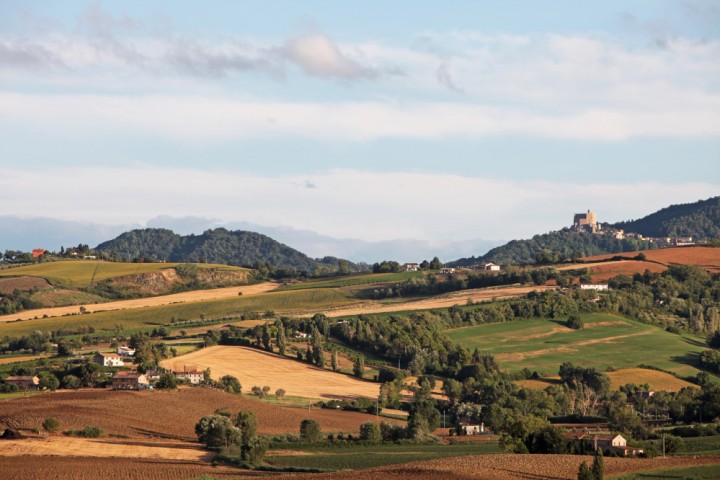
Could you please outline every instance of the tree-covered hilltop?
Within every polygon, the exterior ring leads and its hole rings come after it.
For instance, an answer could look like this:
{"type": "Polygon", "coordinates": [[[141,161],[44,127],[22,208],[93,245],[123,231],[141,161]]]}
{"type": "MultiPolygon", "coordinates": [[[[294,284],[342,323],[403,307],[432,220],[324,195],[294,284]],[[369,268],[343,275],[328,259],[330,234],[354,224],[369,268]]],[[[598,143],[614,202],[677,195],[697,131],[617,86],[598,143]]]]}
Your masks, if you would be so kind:
{"type": "Polygon", "coordinates": [[[96,247],[97,251],[112,254],[121,260],[130,261],[137,259],[162,260],[173,262],[198,262],[228,264],[253,267],[264,264],[284,269],[313,273],[324,266],[338,267],[338,259],[331,257],[315,260],[298,251],[262,234],[246,231],[229,231],[223,228],[208,230],[200,235],[181,236],[167,229],[151,229],[134,230],[124,233],[112,240],[104,242],[96,247]]]}
{"type": "Polygon", "coordinates": [[[720,195],[709,199],[687,204],[672,205],[637,220],[615,223],[612,227],[625,230],[627,232],[634,232],[651,237],[691,236],[700,239],[720,238],[720,195]]]}
{"type": "Polygon", "coordinates": [[[655,248],[653,243],[630,238],[619,240],[610,235],[598,235],[582,232],[582,233],[569,229],[564,229],[559,231],[535,236],[531,239],[510,241],[509,243],[493,249],[483,256],[463,258],[447,264],[449,266],[469,266],[482,262],[490,262],[503,265],[513,264],[518,265],[538,263],[550,263],[572,258],[613,253],[622,253],[655,248]]]}

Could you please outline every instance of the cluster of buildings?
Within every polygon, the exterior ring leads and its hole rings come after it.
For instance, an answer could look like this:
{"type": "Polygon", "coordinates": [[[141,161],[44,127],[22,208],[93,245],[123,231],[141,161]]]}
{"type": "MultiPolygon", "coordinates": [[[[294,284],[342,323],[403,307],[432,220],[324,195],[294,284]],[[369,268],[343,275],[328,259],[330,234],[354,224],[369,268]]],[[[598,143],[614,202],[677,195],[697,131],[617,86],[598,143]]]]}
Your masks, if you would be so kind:
{"type": "MultiPolygon", "coordinates": [[[[464,268],[444,267],[439,270],[439,273],[444,274],[450,274],[455,273],[459,271],[500,271],[502,266],[489,262],[485,262],[487,263],[482,263],[473,265],[469,268],[464,268]]],[[[409,272],[413,272],[418,271],[421,269],[420,265],[416,263],[406,263],[402,265],[403,271],[409,272]]]]}
{"type": "Polygon", "coordinates": [[[624,230],[605,227],[597,221],[597,214],[588,209],[587,213],[583,213],[575,214],[573,220],[573,228],[579,232],[586,232],[603,235],[609,235],[619,240],[627,238],[631,238],[648,241],[656,244],[660,247],[683,246],[691,246],[697,243],[692,236],[664,237],[645,237],[638,233],[631,232],[625,233],[624,230]]]}

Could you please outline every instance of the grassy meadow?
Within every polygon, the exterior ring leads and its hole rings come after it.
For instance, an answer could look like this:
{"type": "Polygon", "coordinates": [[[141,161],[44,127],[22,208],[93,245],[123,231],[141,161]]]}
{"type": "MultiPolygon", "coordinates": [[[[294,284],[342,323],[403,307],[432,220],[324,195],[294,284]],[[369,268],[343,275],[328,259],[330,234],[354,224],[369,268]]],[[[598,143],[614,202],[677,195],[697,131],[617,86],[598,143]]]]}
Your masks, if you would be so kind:
{"type": "Polygon", "coordinates": [[[680,376],[695,376],[699,371],[694,364],[700,352],[707,348],[703,342],[688,335],[676,335],[655,327],[610,314],[590,314],[582,316],[586,327],[582,330],[572,330],[565,327],[561,321],[545,319],[521,320],[507,323],[487,324],[449,330],[445,331],[450,338],[472,349],[476,347],[483,353],[494,354],[501,368],[515,370],[526,368],[546,376],[557,375],[559,364],[569,361],[585,367],[596,367],[602,370],[635,367],[642,364],[671,371],[680,376]]]}
{"type": "Polygon", "coordinates": [[[399,273],[389,273],[367,274],[344,276],[331,279],[313,280],[288,285],[281,288],[283,290],[293,290],[323,288],[335,288],[374,284],[374,283],[397,282],[402,282],[418,276],[424,275],[424,272],[401,272],[399,273]]]}
{"type": "Polygon", "coordinates": [[[74,330],[81,326],[93,326],[97,332],[114,330],[119,324],[126,333],[136,330],[170,325],[173,318],[177,320],[198,320],[203,313],[208,319],[229,316],[238,316],[247,312],[264,312],[269,310],[277,312],[297,312],[318,310],[350,304],[357,301],[341,289],[312,289],[293,291],[275,291],[253,296],[193,302],[95,313],[9,322],[0,324],[0,335],[17,336],[26,335],[35,330],[48,331],[61,329],[74,330]]]}
{"type": "MultiPolygon", "coordinates": [[[[159,271],[176,267],[178,263],[129,263],[81,260],[70,260],[66,261],[49,262],[14,268],[0,270],[0,276],[31,276],[44,278],[53,285],[75,288],[85,288],[90,286],[95,282],[122,276],[159,271]]],[[[242,268],[224,265],[204,264],[197,264],[199,268],[216,268],[222,270],[247,270],[242,268]]]]}

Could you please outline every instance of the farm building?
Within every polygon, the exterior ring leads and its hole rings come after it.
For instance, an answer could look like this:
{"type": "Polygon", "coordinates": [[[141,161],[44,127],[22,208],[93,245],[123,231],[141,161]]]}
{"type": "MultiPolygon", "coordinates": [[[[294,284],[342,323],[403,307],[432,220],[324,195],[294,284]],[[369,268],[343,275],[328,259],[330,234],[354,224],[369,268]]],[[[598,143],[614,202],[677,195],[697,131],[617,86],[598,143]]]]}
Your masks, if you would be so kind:
{"type": "Polygon", "coordinates": [[[204,373],[200,371],[194,370],[187,370],[185,371],[177,371],[173,372],[175,376],[178,380],[184,380],[191,384],[196,385],[202,383],[204,380],[204,373]]]}
{"type": "Polygon", "coordinates": [[[116,390],[141,390],[149,387],[149,381],[146,374],[121,372],[112,377],[112,388],[116,390]]]}
{"type": "Polygon", "coordinates": [[[499,271],[502,269],[499,265],[489,262],[485,263],[484,263],[473,265],[473,270],[480,271],[499,271]]]}
{"type": "Polygon", "coordinates": [[[45,254],[46,251],[47,250],[39,248],[41,249],[33,249],[32,254],[32,258],[37,258],[45,254]]]}
{"type": "Polygon", "coordinates": [[[10,385],[14,385],[23,390],[30,390],[39,388],[39,376],[10,376],[5,379],[5,383],[10,385]]]}
{"type": "Polygon", "coordinates": [[[461,422],[459,425],[459,435],[479,435],[485,433],[484,423],[479,424],[475,424],[467,422],[461,422]]]}
{"type": "Polygon", "coordinates": [[[98,364],[107,367],[115,367],[124,366],[124,363],[119,354],[115,353],[98,353],[93,357],[93,361],[98,364]]]}
{"type": "Polygon", "coordinates": [[[420,267],[418,263],[404,263],[402,267],[404,271],[413,272],[417,271],[421,268],[420,267]]]}
{"type": "Polygon", "coordinates": [[[608,285],[606,284],[581,284],[580,287],[581,290],[587,290],[604,291],[608,291],[609,289],[608,285]]]}
{"type": "Polygon", "coordinates": [[[444,267],[440,269],[440,273],[443,274],[452,274],[456,272],[456,269],[451,267],[444,267]]]}
{"type": "Polygon", "coordinates": [[[590,450],[596,451],[600,448],[603,452],[610,451],[622,456],[635,456],[642,453],[644,449],[628,446],[627,441],[622,435],[616,434],[608,434],[596,433],[594,434],[582,432],[567,432],[566,437],[575,443],[575,447],[578,452],[590,450]]]}
{"type": "Polygon", "coordinates": [[[122,357],[130,357],[134,356],[136,350],[126,346],[119,346],[117,349],[117,354],[121,356],[122,357]]]}

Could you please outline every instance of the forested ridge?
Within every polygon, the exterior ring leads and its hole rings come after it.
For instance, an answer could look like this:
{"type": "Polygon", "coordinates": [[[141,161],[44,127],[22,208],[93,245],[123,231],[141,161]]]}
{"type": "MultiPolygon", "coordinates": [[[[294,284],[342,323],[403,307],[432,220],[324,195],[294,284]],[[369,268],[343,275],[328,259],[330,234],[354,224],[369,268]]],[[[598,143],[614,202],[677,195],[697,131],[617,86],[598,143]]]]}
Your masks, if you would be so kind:
{"type": "Polygon", "coordinates": [[[181,236],[167,229],[137,229],[122,234],[116,238],[98,245],[95,250],[114,254],[119,260],[131,261],[140,258],[151,260],[163,260],[171,262],[197,262],[227,264],[255,267],[260,264],[312,273],[315,269],[324,265],[337,266],[337,259],[328,257],[319,260],[315,260],[302,253],[267,236],[258,233],[246,231],[230,231],[221,227],[198,235],[181,236]]]}
{"type": "Polygon", "coordinates": [[[720,238],[720,195],[709,199],[687,204],[672,205],[640,219],[617,223],[610,226],[627,231],[639,233],[645,236],[656,237],[691,236],[698,239],[720,238]]]}

